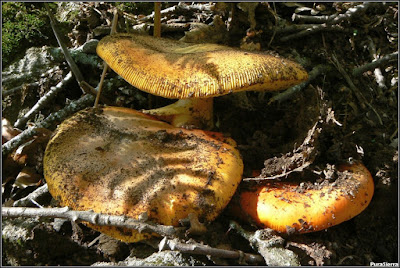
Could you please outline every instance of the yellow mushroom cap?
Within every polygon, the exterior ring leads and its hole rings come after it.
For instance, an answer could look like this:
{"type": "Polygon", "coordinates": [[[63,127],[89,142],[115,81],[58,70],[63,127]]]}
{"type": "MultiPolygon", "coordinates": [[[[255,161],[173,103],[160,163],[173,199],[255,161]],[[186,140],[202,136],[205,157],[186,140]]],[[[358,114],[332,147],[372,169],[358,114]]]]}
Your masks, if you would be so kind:
{"type": "Polygon", "coordinates": [[[261,227],[267,227],[282,233],[304,233],[322,230],[351,219],[363,211],[369,204],[372,198],[374,190],[374,183],[371,175],[364,165],[360,163],[356,163],[351,165],[343,165],[339,166],[339,171],[347,171],[348,175],[336,182],[324,185],[316,189],[300,189],[299,184],[283,182],[267,183],[258,185],[250,190],[245,190],[240,192],[239,203],[232,206],[232,212],[241,218],[252,221],[261,227]]]}
{"type": "MultiPolygon", "coordinates": [[[[136,219],[143,213],[147,213],[149,220],[160,224],[178,226],[180,219],[187,218],[189,213],[194,213],[203,221],[213,221],[229,202],[242,178],[243,163],[232,139],[224,138],[222,134],[198,130],[190,130],[177,128],[131,109],[114,107],[98,109],[89,108],[77,113],[61,124],[47,146],[44,158],[44,174],[49,190],[53,197],[63,205],[76,210],[91,210],[95,212],[116,215],[125,215],[136,219]]],[[[149,237],[153,234],[141,234],[134,230],[89,225],[93,228],[123,241],[135,242],[149,237]]]]}
{"type": "Polygon", "coordinates": [[[132,85],[149,93],[167,98],[174,98],[183,99],[192,97],[197,98],[213,97],[235,92],[249,90],[259,90],[268,91],[284,89],[300,83],[308,78],[307,72],[299,65],[289,60],[261,53],[243,51],[221,45],[209,44],[191,44],[167,39],[141,35],[127,34],[117,34],[104,37],[97,46],[97,53],[112,69],[132,85]]]}

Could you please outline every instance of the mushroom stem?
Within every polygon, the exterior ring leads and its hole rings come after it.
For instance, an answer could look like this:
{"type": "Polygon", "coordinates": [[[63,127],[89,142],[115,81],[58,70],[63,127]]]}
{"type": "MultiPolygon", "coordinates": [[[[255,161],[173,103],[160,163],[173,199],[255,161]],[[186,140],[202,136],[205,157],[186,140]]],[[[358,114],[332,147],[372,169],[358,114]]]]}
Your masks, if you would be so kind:
{"type": "Polygon", "coordinates": [[[144,110],[141,112],[152,115],[163,121],[169,122],[171,124],[176,127],[194,128],[211,129],[213,126],[213,98],[199,98],[197,99],[181,99],[176,102],[166,106],[159,108],[147,110],[144,110]]]}

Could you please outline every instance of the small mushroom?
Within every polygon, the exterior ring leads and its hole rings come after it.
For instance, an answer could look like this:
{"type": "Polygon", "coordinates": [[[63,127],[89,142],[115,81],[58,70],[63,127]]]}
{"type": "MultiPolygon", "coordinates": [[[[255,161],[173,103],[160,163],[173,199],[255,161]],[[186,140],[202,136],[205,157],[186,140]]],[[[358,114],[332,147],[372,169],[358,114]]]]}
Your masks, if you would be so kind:
{"type": "Polygon", "coordinates": [[[343,172],[344,177],[340,178],[335,182],[324,185],[319,188],[312,189],[302,188],[298,183],[278,182],[269,182],[264,184],[260,184],[251,189],[241,191],[237,203],[233,202],[231,208],[234,214],[243,219],[248,220],[263,228],[267,227],[275,230],[281,233],[304,233],[317,231],[325,229],[351,219],[363,211],[369,204],[372,198],[374,191],[374,187],[373,178],[365,166],[360,163],[340,165],[339,170],[343,172]]]}
{"type": "MultiPolygon", "coordinates": [[[[142,220],[147,213],[147,220],[160,224],[179,226],[179,220],[187,218],[190,213],[194,214],[203,222],[209,222],[215,219],[229,202],[242,178],[243,166],[242,160],[233,140],[229,138],[224,138],[222,134],[200,130],[190,130],[173,127],[169,124],[131,109],[116,107],[97,108],[88,108],[72,116],[61,124],[47,146],[44,158],[44,174],[50,193],[62,205],[78,210],[91,210],[95,212],[116,215],[123,215],[142,220]]],[[[154,235],[121,228],[89,225],[95,229],[126,242],[136,242],[154,235]]]]}
{"type": "Polygon", "coordinates": [[[308,78],[307,72],[299,65],[291,61],[262,53],[243,51],[225,46],[213,44],[191,44],[168,39],[134,34],[117,34],[104,37],[97,46],[97,53],[114,71],[135,87],[146,92],[163,97],[181,99],[177,102],[160,109],[147,110],[147,113],[159,116],[164,113],[167,118],[163,118],[176,126],[193,125],[198,126],[207,122],[207,128],[212,125],[212,97],[248,90],[270,91],[284,89],[304,81],[308,78]],[[199,112],[192,116],[192,109],[199,112]],[[202,100],[195,102],[191,101],[196,99],[202,100]]]}

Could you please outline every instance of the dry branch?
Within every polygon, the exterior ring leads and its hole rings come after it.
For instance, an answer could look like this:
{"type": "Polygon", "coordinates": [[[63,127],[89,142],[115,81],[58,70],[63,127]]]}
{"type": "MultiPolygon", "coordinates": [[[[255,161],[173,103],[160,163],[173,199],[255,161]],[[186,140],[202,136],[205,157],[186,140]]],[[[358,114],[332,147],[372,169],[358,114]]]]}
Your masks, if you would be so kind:
{"type": "Polygon", "coordinates": [[[389,63],[392,62],[396,61],[398,58],[398,51],[395,52],[387,55],[377,60],[371,62],[359,67],[355,68],[352,73],[353,73],[354,76],[357,76],[369,70],[372,70],[378,67],[383,67],[389,63]]]}
{"type": "Polygon", "coordinates": [[[64,42],[62,41],[61,36],[56,26],[56,21],[51,10],[50,9],[47,3],[43,3],[48,13],[48,15],[50,19],[50,23],[53,30],[55,36],[62,50],[66,60],[71,69],[71,70],[75,77],[79,85],[80,83],[83,79],[84,81],[83,76],[75,62],[73,60],[64,42]]]}
{"type": "Polygon", "coordinates": [[[327,21],[327,24],[330,25],[337,24],[345,20],[348,20],[355,15],[360,13],[361,12],[365,12],[368,8],[372,6],[373,3],[371,2],[366,2],[364,3],[348,9],[344,14],[339,14],[337,15],[333,18],[327,21]]]}
{"type": "Polygon", "coordinates": [[[289,250],[284,248],[284,239],[276,234],[272,229],[262,229],[255,232],[250,232],[243,229],[239,224],[234,221],[230,221],[230,228],[235,230],[244,238],[249,241],[251,247],[259,252],[263,256],[265,261],[268,266],[299,266],[300,264],[298,257],[296,254],[289,250]]]}
{"type": "MultiPolygon", "coordinates": [[[[167,16],[167,17],[171,14],[178,14],[184,12],[205,11],[211,11],[214,5],[210,4],[194,4],[188,5],[182,2],[179,2],[179,4],[165,9],[161,10],[161,15],[163,16],[167,16]]],[[[152,21],[154,17],[154,11],[153,13],[138,20],[139,21],[143,22],[152,21]]]]}
{"type": "Polygon", "coordinates": [[[367,101],[360,91],[355,85],[350,77],[348,73],[343,67],[340,63],[335,54],[332,54],[332,62],[337,69],[340,73],[345,79],[350,88],[356,97],[360,105],[364,110],[366,106],[365,104],[367,101]]]}
{"type": "Polygon", "coordinates": [[[28,195],[18,200],[13,203],[13,207],[21,207],[30,206],[31,203],[36,202],[39,198],[48,193],[49,193],[47,184],[44,184],[44,185],[38,188],[28,195]]]}
{"type": "Polygon", "coordinates": [[[330,70],[331,69],[329,65],[324,65],[320,64],[313,68],[309,74],[309,78],[307,81],[303,82],[298,85],[291,87],[288,89],[272,97],[268,103],[268,105],[276,101],[280,102],[288,99],[295,93],[301,90],[306,87],[309,83],[320,75],[330,70]]]}
{"type": "Polygon", "coordinates": [[[177,250],[184,253],[194,254],[201,255],[207,255],[215,257],[230,259],[238,259],[240,264],[257,264],[264,263],[264,260],[262,256],[253,254],[245,253],[241,251],[221,249],[215,248],[209,246],[196,243],[188,243],[190,244],[179,242],[179,239],[169,239],[166,237],[159,243],[159,252],[166,249],[177,250]]]}
{"type": "Polygon", "coordinates": [[[71,210],[67,207],[59,208],[37,208],[15,207],[2,207],[2,217],[9,217],[13,218],[18,217],[36,217],[59,218],[67,219],[73,221],[82,221],[101,226],[113,226],[138,230],[141,233],[157,233],[164,236],[173,236],[182,234],[186,228],[181,227],[177,228],[172,226],[158,225],[148,222],[144,222],[124,216],[119,216],[96,213],[92,211],[77,211],[71,210]]]}
{"type": "Polygon", "coordinates": [[[330,20],[334,19],[337,15],[336,14],[332,15],[313,16],[307,15],[302,15],[294,13],[292,16],[292,20],[295,21],[313,23],[325,23],[330,20]]]}
{"type": "Polygon", "coordinates": [[[280,39],[280,41],[285,42],[289,40],[306,36],[312,34],[322,31],[334,31],[347,32],[349,33],[353,31],[350,29],[346,29],[339,25],[329,25],[325,23],[318,25],[312,26],[304,30],[300,31],[300,32],[285,36],[280,39]]]}
{"type": "Polygon", "coordinates": [[[25,115],[20,118],[15,122],[14,127],[17,128],[23,129],[27,121],[31,118],[37,113],[45,106],[46,106],[53,97],[64,88],[64,87],[72,78],[72,74],[73,73],[69,72],[62,81],[55,86],[56,87],[51,87],[51,89],[41,98],[38,101],[25,115]]]}
{"type": "Polygon", "coordinates": [[[27,84],[23,84],[14,88],[5,90],[4,89],[2,85],[2,91],[1,89],[2,95],[2,97],[5,98],[7,96],[15,94],[22,90],[25,87],[31,87],[35,86],[35,87],[39,86],[39,82],[32,82],[34,83],[27,84]]]}
{"type": "Polygon", "coordinates": [[[37,128],[49,128],[53,123],[57,121],[61,121],[70,115],[86,107],[95,100],[92,95],[85,95],[77,100],[73,101],[68,105],[62,109],[49,115],[48,117],[36,125],[35,127],[29,128],[25,130],[17,136],[2,145],[2,155],[3,157],[7,155],[30,138],[37,134],[37,128]]]}
{"type": "Polygon", "coordinates": [[[297,20],[301,19],[316,23],[319,22],[324,22],[318,25],[313,25],[306,29],[294,34],[282,37],[280,41],[284,42],[292,39],[297,38],[303,37],[323,30],[326,31],[341,31],[350,33],[353,31],[350,29],[346,29],[339,25],[338,24],[345,20],[349,20],[355,15],[361,13],[359,12],[364,12],[375,3],[369,2],[364,3],[348,9],[345,13],[328,16],[322,16],[318,17],[299,15],[294,14],[292,17],[293,20],[297,19],[297,20]]]}

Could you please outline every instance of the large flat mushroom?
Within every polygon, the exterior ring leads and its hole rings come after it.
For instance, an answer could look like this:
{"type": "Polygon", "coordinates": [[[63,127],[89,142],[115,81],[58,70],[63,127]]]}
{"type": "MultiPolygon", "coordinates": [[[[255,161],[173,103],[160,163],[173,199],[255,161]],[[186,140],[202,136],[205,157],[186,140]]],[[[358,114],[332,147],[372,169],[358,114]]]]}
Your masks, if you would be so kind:
{"type": "MultiPolygon", "coordinates": [[[[187,218],[190,213],[196,214],[200,220],[208,222],[214,220],[229,202],[242,178],[243,166],[242,160],[233,140],[218,133],[199,130],[189,130],[174,127],[151,116],[126,108],[108,107],[99,109],[89,108],[77,113],[61,124],[47,146],[44,158],[44,174],[50,193],[62,205],[78,210],[88,210],[115,215],[125,215],[136,219],[145,212],[149,220],[161,224],[178,226],[181,219],[187,218]]],[[[128,242],[136,242],[152,236],[152,234],[143,234],[133,230],[91,225],[91,227],[113,237],[128,242]]]]}
{"type": "Polygon", "coordinates": [[[177,126],[191,125],[198,126],[205,125],[209,127],[212,121],[212,97],[248,90],[270,91],[284,89],[306,80],[308,76],[307,72],[298,64],[288,60],[263,53],[248,52],[221,45],[211,44],[191,44],[168,39],[134,34],[116,34],[102,38],[97,47],[97,53],[114,71],[135,87],[149,93],[167,98],[181,99],[177,102],[159,109],[148,110],[147,113],[159,116],[177,126]]]}

